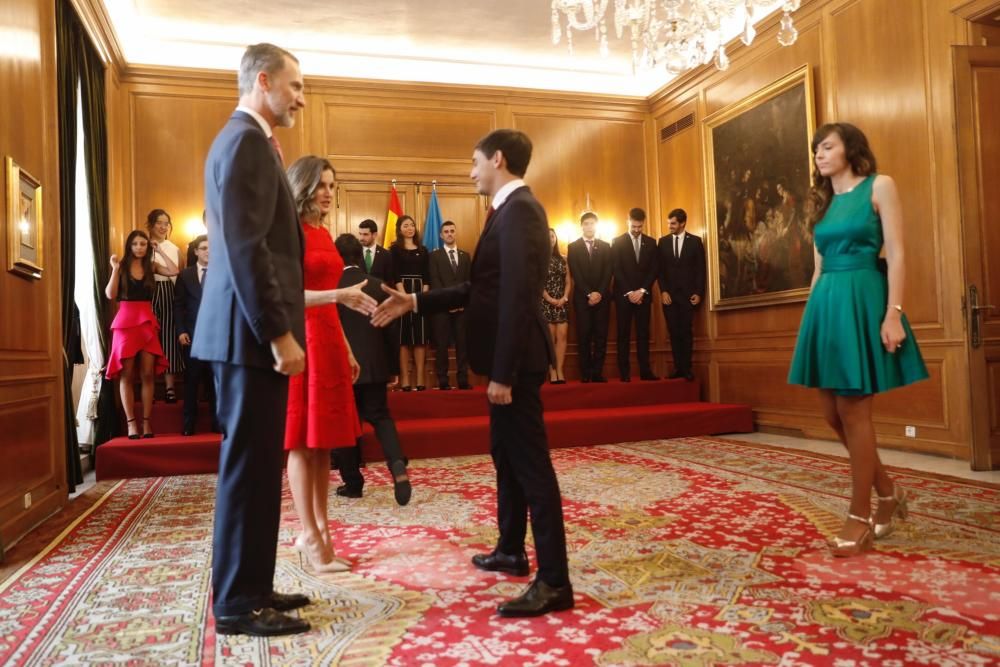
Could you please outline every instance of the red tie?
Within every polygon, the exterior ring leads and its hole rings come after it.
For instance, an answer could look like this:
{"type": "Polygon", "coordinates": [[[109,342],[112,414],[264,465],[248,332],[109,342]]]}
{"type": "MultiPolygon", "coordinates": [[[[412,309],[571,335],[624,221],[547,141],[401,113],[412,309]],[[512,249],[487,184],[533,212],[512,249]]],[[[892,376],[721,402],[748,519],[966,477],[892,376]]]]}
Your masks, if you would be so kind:
{"type": "Polygon", "coordinates": [[[277,154],[278,158],[282,165],[284,165],[284,158],[280,143],[279,142],[276,137],[272,134],[270,138],[269,138],[272,145],[277,154]]]}
{"type": "Polygon", "coordinates": [[[483,234],[485,234],[489,229],[492,221],[492,217],[495,211],[494,207],[491,205],[488,210],[486,220],[485,219],[483,234]]]}

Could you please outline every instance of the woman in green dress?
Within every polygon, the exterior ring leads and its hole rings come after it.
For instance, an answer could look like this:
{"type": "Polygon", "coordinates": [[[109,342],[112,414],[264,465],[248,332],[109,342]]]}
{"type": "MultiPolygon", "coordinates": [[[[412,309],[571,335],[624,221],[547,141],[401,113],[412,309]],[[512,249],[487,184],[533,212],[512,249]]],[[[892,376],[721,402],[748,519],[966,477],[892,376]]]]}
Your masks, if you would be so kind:
{"type": "Polygon", "coordinates": [[[815,169],[809,199],[813,212],[815,269],[789,375],[789,382],[819,389],[824,416],[848,450],[852,477],[852,496],[848,518],[830,546],[834,556],[850,556],[872,549],[874,540],[892,533],[894,519],[907,517],[907,493],[895,484],[879,461],[872,415],[873,395],[927,378],[927,371],[902,308],[905,275],[902,210],[895,182],[888,176],[876,174],[876,161],[863,132],[848,123],[833,123],[818,129],[812,141],[815,169]],[[871,512],[871,491],[874,486],[878,500],[876,512],[871,512]],[[884,247],[884,261],[878,256],[884,247]]]}

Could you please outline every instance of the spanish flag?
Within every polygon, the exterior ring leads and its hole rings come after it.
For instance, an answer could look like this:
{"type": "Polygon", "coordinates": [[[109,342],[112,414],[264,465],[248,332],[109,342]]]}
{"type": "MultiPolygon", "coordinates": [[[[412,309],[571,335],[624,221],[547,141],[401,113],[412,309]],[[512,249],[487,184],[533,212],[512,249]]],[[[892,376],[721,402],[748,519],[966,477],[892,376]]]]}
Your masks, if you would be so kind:
{"type": "Polygon", "coordinates": [[[394,242],[396,234],[395,226],[397,219],[403,215],[403,209],[400,203],[395,183],[393,180],[391,189],[390,198],[384,231],[383,246],[387,248],[394,242]]]}

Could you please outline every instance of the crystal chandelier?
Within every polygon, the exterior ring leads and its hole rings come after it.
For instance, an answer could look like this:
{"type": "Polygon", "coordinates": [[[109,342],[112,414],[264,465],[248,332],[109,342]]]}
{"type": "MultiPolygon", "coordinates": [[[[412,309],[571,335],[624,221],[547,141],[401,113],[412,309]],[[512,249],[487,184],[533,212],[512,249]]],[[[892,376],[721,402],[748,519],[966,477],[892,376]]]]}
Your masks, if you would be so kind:
{"type": "MultiPolygon", "coordinates": [[[[619,40],[627,33],[630,41],[633,71],[662,64],[669,74],[676,75],[703,64],[714,63],[719,70],[726,70],[729,65],[722,32],[725,21],[742,19],[741,41],[749,46],[757,34],[753,26],[755,14],[778,5],[778,0],[614,0],[614,26],[619,40]]],[[[572,54],[572,30],[594,30],[603,57],[608,54],[606,22],[609,0],[552,0],[552,44],[560,43],[564,29],[568,46],[572,54]]],[[[783,46],[793,45],[798,35],[791,14],[801,6],[801,0],[785,0],[780,4],[783,14],[777,40],[783,46]]]]}

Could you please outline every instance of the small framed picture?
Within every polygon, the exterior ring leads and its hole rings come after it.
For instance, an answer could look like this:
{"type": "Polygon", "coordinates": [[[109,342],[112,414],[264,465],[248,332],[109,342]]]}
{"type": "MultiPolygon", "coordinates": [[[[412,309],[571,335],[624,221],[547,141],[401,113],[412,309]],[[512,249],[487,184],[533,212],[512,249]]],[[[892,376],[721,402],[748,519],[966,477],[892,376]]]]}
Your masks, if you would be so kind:
{"type": "Polygon", "coordinates": [[[43,235],[42,190],[41,183],[17,164],[9,155],[6,159],[7,208],[5,225],[8,244],[8,271],[29,279],[41,279],[43,268],[43,235]]]}

